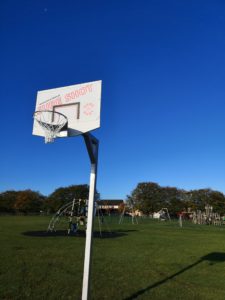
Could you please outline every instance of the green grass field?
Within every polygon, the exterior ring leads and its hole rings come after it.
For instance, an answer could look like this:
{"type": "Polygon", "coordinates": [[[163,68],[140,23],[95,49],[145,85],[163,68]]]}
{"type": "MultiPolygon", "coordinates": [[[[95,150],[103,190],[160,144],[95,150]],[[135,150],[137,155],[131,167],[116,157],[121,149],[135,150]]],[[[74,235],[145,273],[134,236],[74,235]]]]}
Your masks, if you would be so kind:
{"type": "MultiPolygon", "coordinates": [[[[132,225],[130,221],[126,220],[120,226],[117,219],[112,218],[107,221],[113,234],[106,234],[103,238],[95,237],[93,247],[93,258],[91,288],[91,299],[114,299],[118,300],[147,299],[225,299],[225,227],[217,227],[202,225],[193,225],[187,222],[183,228],[179,228],[177,222],[161,222],[144,219],[137,225],[132,225]]],[[[82,235],[78,237],[62,235],[48,237],[44,233],[49,221],[48,217],[39,216],[33,217],[2,217],[0,219],[0,250],[1,254],[0,279],[0,299],[81,299],[81,294],[83,263],[83,256],[85,239],[82,235]]],[[[102,230],[108,230],[103,224],[102,230]]],[[[94,230],[98,230],[97,222],[94,230]]]]}

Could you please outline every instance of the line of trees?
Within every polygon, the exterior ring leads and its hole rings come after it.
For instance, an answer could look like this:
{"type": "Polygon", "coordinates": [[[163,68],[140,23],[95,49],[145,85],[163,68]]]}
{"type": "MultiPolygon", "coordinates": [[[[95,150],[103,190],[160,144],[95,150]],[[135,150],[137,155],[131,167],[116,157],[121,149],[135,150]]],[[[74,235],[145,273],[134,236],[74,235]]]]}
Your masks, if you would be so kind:
{"type": "Polygon", "coordinates": [[[25,214],[30,213],[39,213],[42,211],[47,213],[51,213],[55,212],[63,205],[67,203],[72,201],[74,198],[79,199],[88,199],[89,190],[89,186],[85,184],[86,185],[72,185],[68,187],[62,187],[58,188],[52,193],[47,197],[36,191],[29,190],[15,191],[10,190],[0,193],[0,213],[21,213],[25,214]]]}
{"type": "MultiPolygon", "coordinates": [[[[175,187],[162,187],[156,183],[152,182],[141,182],[143,183],[138,183],[136,187],[127,198],[128,201],[132,201],[135,208],[146,214],[150,214],[158,211],[163,208],[168,208],[170,214],[175,215],[179,212],[191,210],[204,210],[205,206],[208,204],[213,207],[214,212],[225,214],[225,197],[223,193],[209,189],[202,189],[186,191],[175,187]]],[[[57,189],[47,197],[35,191],[30,190],[16,191],[7,191],[0,193],[0,213],[36,213],[42,211],[48,213],[54,213],[63,205],[75,199],[88,199],[89,189],[89,185],[83,184],[85,185],[73,185],[66,187],[61,187],[57,189]]]]}
{"type": "Polygon", "coordinates": [[[225,214],[225,197],[223,193],[208,188],[204,189],[192,190],[188,191],[174,187],[162,187],[156,183],[152,182],[141,182],[136,187],[127,198],[127,200],[132,202],[135,208],[139,210],[145,214],[150,214],[158,211],[163,208],[168,208],[169,211],[173,216],[182,211],[195,210],[204,210],[207,204],[213,207],[213,211],[221,214],[225,214]]]}

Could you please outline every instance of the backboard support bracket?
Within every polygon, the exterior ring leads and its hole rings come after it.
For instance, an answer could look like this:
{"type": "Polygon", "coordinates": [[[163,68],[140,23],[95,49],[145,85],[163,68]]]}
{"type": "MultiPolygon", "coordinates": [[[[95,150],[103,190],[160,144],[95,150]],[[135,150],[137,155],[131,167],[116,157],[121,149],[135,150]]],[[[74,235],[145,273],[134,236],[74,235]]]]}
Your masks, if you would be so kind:
{"type": "Polygon", "coordinates": [[[93,135],[89,133],[84,133],[83,136],[86,146],[91,163],[92,164],[97,163],[98,152],[98,148],[99,142],[93,135]]]}

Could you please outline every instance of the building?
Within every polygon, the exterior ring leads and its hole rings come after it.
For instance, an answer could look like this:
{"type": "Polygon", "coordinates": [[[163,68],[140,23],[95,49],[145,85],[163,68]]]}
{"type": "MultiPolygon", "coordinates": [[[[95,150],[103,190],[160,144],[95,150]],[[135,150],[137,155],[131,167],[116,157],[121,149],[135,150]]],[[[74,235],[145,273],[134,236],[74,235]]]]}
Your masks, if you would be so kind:
{"type": "Polygon", "coordinates": [[[122,212],[120,210],[122,206],[123,208],[124,202],[124,201],[120,199],[117,200],[113,199],[104,199],[97,201],[98,207],[102,212],[104,214],[114,214],[122,212]]]}

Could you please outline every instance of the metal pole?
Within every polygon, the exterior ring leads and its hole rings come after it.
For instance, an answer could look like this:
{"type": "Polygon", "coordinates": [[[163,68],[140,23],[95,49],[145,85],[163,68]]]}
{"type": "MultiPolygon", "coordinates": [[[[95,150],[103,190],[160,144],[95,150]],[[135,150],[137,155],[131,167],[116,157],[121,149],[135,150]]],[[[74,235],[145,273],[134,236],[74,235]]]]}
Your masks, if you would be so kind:
{"type": "Polygon", "coordinates": [[[84,262],[83,281],[82,296],[82,300],[89,300],[90,280],[91,266],[92,246],[93,224],[94,217],[95,195],[96,186],[97,172],[98,150],[98,140],[89,134],[85,134],[84,137],[86,145],[89,155],[91,162],[90,184],[89,189],[88,213],[87,222],[85,252],[84,262]]]}

